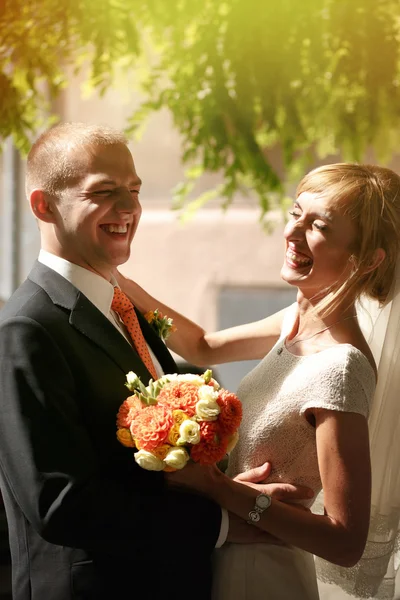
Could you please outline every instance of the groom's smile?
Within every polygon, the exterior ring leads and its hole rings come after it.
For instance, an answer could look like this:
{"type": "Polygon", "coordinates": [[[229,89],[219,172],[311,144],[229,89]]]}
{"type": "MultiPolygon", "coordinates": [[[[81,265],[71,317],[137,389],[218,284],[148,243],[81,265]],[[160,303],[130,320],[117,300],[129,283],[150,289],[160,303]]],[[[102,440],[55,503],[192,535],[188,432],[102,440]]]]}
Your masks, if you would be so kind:
{"type": "Polygon", "coordinates": [[[128,148],[123,144],[114,144],[106,146],[84,147],[75,152],[79,173],[74,186],[62,193],[56,205],[56,221],[53,226],[57,244],[52,250],[65,259],[96,272],[108,279],[113,268],[126,262],[129,258],[131,244],[141,216],[141,206],[139,200],[141,181],[136,172],[132,156],[128,148]]]}

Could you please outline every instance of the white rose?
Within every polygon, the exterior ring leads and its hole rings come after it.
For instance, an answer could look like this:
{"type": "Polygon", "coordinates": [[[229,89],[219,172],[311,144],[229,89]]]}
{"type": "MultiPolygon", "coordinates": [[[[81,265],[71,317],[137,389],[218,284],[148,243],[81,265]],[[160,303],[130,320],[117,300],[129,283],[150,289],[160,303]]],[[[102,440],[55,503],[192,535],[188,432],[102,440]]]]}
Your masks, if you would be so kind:
{"type": "Polygon", "coordinates": [[[190,457],[187,451],[183,448],[172,447],[169,451],[164,459],[164,463],[173,468],[179,470],[183,468],[187,463],[190,457]]]}
{"type": "Polygon", "coordinates": [[[199,400],[196,405],[196,414],[199,419],[205,421],[215,421],[220,413],[220,408],[217,402],[210,401],[204,400],[199,400]]]}
{"type": "Polygon", "coordinates": [[[220,390],[221,386],[220,385],[216,380],[212,378],[210,381],[210,382],[213,386],[215,391],[216,390],[220,390]]]}
{"type": "Polygon", "coordinates": [[[229,439],[227,448],[226,452],[229,454],[235,447],[239,439],[239,434],[237,430],[229,439]]]}
{"type": "Polygon", "coordinates": [[[139,466],[147,470],[156,471],[162,471],[165,466],[163,461],[150,452],[142,449],[134,454],[135,460],[139,466]]]}
{"type": "Polygon", "coordinates": [[[215,421],[220,413],[221,409],[216,400],[218,398],[218,394],[211,386],[205,385],[199,388],[199,395],[200,399],[196,405],[196,414],[199,419],[206,421],[215,421]]]}
{"type": "Polygon", "coordinates": [[[194,444],[198,444],[200,440],[200,427],[198,423],[190,419],[186,419],[180,426],[179,431],[180,437],[178,440],[178,444],[183,444],[187,443],[194,444]]]}
{"type": "Polygon", "coordinates": [[[218,392],[214,390],[214,388],[209,385],[203,385],[199,388],[198,393],[200,400],[210,401],[215,402],[218,397],[218,392]]]}
{"type": "Polygon", "coordinates": [[[187,373],[185,374],[181,374],[176,377],[177,380],[182,382],[186,382],[194,384],[200,386],[204,384],[204,380],[201,376],[194,374],[187,373]]]}
{"type": "Polygon", "coordinates": [[[199,386],[204,384],[204,381],[202,377],[198,375],[188,373],[186,374],[179,374],[173,373],[175,374],[170,374],[162,376],[158,381],[165,383],[183,382],[187,382],[195,384],[199,386]]]}
{"type": "Polygon", "coordinates": [[[132,371],[131,371],[126,375],[127,383],[126,385],[130,391],[134,391],[138,385],[139,381],[139,377],[132,371]]]}

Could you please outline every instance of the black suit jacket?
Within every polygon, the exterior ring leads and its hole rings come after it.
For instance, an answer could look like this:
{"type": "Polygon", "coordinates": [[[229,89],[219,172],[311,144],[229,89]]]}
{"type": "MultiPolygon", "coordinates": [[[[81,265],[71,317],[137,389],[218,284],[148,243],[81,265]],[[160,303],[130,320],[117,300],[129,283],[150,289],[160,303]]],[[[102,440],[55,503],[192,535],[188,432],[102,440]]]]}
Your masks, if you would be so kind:
{"type": "MultiPolygon", "coordinates": [[[[190,588],[190,598],[204,599],[209,596],[210,573],[209,558],[218,536],[221,516],[219,507],[200,496],[173,492],[166,488],[163,474],[143,470],[136,465],[132,450],[121,446],[116,438],[116,413],[128,393],[124,384],[127,371],[135,371],[146,384],[150,375],[135,351],[103,314],[80,292],[64,278],[44,265],[36,263],[28,278],[14,294],[0,313],[0,478],[9,525],[13,570],[13,600],[109,600],[119,597],[148,599],[175,598],[190,588]]],[[[176,371],[176,366],[165,346],[138,313],[144,335],[166,373],[176,371]]]]}

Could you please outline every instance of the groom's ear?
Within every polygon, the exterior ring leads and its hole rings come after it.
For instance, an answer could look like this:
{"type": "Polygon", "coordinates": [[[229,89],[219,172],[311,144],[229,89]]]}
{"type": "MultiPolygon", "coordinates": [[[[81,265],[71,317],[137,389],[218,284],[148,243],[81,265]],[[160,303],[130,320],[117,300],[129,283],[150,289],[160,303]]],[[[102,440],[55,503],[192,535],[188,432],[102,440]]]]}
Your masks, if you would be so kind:
{"type": "Polygon", "coordinates": [[[53,199],[45,192],[42,190],[36,189],[31,192],[29,199],[31,209],[35,217],[40,221],[48,223],[55,223],[54,204],[53,199]]]}

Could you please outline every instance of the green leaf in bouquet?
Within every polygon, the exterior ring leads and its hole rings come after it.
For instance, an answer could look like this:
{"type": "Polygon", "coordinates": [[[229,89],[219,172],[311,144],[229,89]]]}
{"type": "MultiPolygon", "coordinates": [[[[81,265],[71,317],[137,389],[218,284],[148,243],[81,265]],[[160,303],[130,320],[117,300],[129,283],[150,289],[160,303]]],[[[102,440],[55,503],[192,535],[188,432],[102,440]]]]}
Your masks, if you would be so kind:
{"type": "MultiPolygon", "coordinates": [[[[139,378],[138,383],[138,388],[143,395],[148,395],[148,390],[141,381],[139,378]]],[[[152,380],[149,381],[152,382],[152,380]]]]}
{"type": "Polygon", "coordinates": [[[137,395],[143,404],[150,405],[156,405],[157,403],[157,398],[155,398],[146,393],[147,394],[137,393],[137,395]]]}
{"type": "Polygon", "coordinates": [[[203,379],[204,377],[205,384],[207,384],[211,381],[212,377],[212,371],[213,370],[209,369],[208,370],[207,369],[203,375],[203,379]]]}

